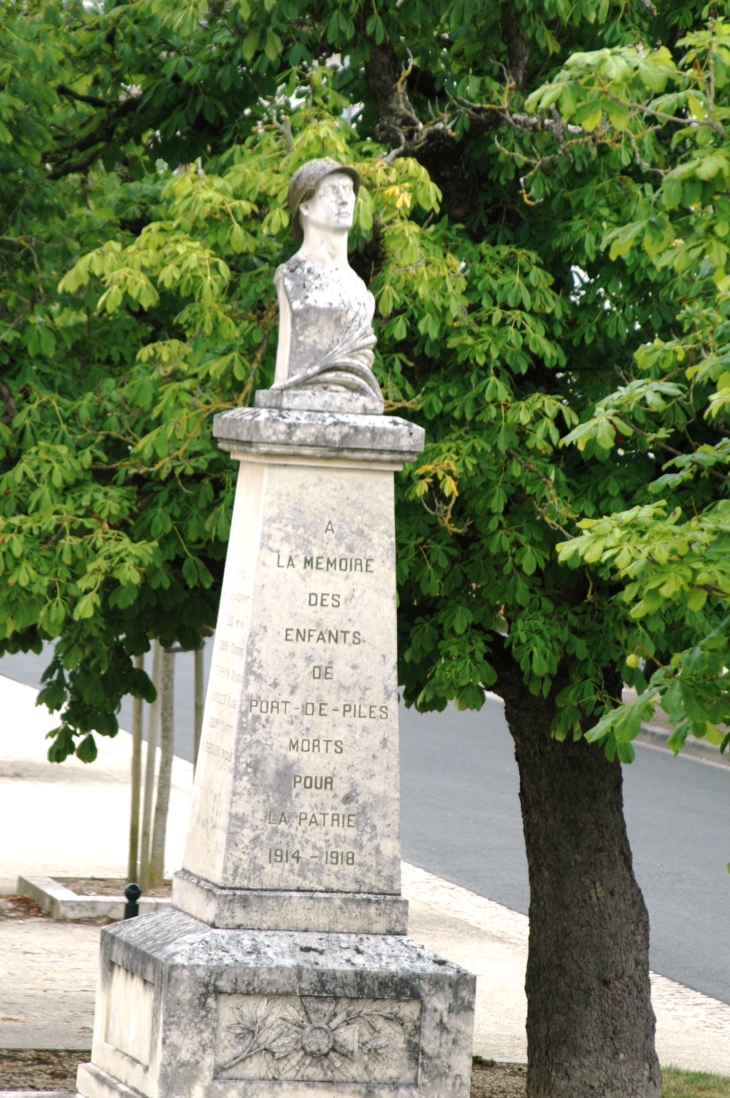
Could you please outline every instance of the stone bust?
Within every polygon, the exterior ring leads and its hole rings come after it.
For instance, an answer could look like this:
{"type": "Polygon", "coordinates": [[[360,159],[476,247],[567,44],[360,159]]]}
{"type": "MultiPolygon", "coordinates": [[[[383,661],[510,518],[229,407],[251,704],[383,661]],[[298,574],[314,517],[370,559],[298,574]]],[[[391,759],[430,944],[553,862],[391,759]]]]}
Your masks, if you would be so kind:
{"type": "Polygon", "coordinates": [[[375,305],[373,296],[347,261],[347,243],[360,183],[358,171],[327,157],[306,162],[292,177],[288,193],[294,239],[302,245],[292,258],[277,269],[274,281],[278,293],[280,318],[275,380],[271,389],[257,392],[256,404],[260,407],[381,414],[384,401],[372,370],[375,335],[372,324],[375,305]]]}

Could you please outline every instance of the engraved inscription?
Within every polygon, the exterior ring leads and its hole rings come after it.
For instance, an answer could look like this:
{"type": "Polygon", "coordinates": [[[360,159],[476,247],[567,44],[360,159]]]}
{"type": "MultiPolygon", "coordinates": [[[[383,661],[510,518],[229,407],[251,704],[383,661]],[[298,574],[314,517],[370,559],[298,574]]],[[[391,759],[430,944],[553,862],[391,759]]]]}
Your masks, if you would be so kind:
{"type": "Polygon", "coordinates": [[[297,816],[297,826],[301,827],[330,828],[356,828],[357,813],[327,812],[299,812],[297,816]]]}
{"type": "Polygon", "coordinates": [[[270,848],[268,852],[268,858],[269,864],[276,864],[287,863],[291,861],[298,864],[302,858],[299,850],[295,850],[290,852],[288,848],[270,848]]]}
{"type": "Polygon", "coordinates": [[[325,812],[321,811],[315,812],[306,811],[298,812],[291,812],[288,819],[285,811],[269,810],[267,821],[271,826],[289,826],[323,828],[354,829],[357,825],[357,813],[325,812]]]}
{"type": "Polygon", "coordinates": [[[300,789],[309,790],[333,790],[333,776],[321,776],[301,775],[295,774],[293,777],[293,786],[294,790],[300,789]]]}
{"type": "Polygon", "coordinates": [[[319,606],[323,608],[336,608],[340,607],[341,597],[339,593],[331,592],[310,592],[308,596],[308,606],[319,606]]]}
{"type": "Polygon", "coordinates": [[[303,628],[287,627],[284,631],[284,640],[288,642],[320,643],[325,644],[343,644],[360,645],[363,641],[360,631],[337,629],[331,629],[303,628]]]}
{"type": "MultiPolygon", "coordinates": [[[[264,715],[287,715],[291,713],[298,713],[306,717],[328,717],[332,714],[341,714],[342,718],[352,718],[360,720],[388,720],[388,705],[383,705],[355,702],[330,707],[329,703],[306,701],[299,705],[294,705],[291,700],[275,699],[249,698],[248,706],[249,712],[264,715]]],[[[214,695],[214,700],[222,702],[226,695],[214,695]]],[[[231,672],[231,679],[236,680],[238,677],[236,672],[231,672]]]]}
{"type": "Polygon", "coordinates": [[[209,741],[206,745],[206,753],[210,755],[223,758],[224,760],[228,762],[232,761],[233,756],[231,751],[223,748],[218,744],[209,741]]]}
{"type": "Polygon", "coordinates": [[[344,557],[304,556],[304,569],[323,571],[352,572],[373,572],[374,558],[344,557]]]}
{"type": "Polygon", "coordinates": [[[216,1079],[289,1079],[303,1082],[364,1083],[415,1085],[418,1080],[422,1004],[420,1000],[383,1000],[285,995],[275,996],[221,994],[218,1000],[216,1063],[216,1079]]]}
{"type": "MultiPolygon", "coordinates": [[[[236,527],[243,543],[228,558],[206,705],[201,762],[206,787],[205,814],[228,835],[226,858],[247,867],[244,875],[252,887],[317,889],[333,887],[364,891],[398,887],[397,768],[389,763],[398,746],[393,673],[394,631],[390,504],[361,493],[361,474],[333,478],[337,510],[309,522],[307,506],[296,521],[306,493],[294,485],[309,484],[310,473],[281,476],[272,473],[272,489],[286,489],[253,542],[256,524],[236,527]],[[226,783],[246,805],[245,825],[235,828],[216,783],[226,783]],[[291,488],[291,510],[282,502],[291,488]]],[[[211,840],[198,843],[189,866],[204,875],[211,840]]]]}
{"type": "Polygon", "coordinates": [[[271,700],[267,699],[251,698],[249,701],[249,711],[264,714],[277,714],[281,713],[286,715],[291,703],[286,700],[271,700]]]}
{"type": "Polygon", "coordinates": [[[276,555],[277,559],[277,568],[286,569],[290,568],[317,571],[346,573],[350,572],[369,573],[374,573],[374,558],[325,556],[306,556],[298,558],[291,554],[279,551],[276,555]]]}
{"type": "Polygon", "coordinates": [[[329,739],[289,738],[289,752],[336,754],[337,755],[343,754],[343,741],[338,739],[334,740],[329,739]]]}

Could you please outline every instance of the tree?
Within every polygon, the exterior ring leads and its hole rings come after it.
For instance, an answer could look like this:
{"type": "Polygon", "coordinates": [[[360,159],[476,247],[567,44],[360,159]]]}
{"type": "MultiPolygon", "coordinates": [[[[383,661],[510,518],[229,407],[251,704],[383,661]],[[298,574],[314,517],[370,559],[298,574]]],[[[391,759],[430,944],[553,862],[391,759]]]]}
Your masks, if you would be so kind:
{"type": "Polygon", "coordinates": [[[485,685],[502,695],[518,761],[531,893],[528,992],[529,1097],[652,1096],[661,1093],[648,981],[648,918],[633,872],[621,804],[621,764],[630,762],[640,721],[660,701],[677,723],[676,748],[687,734],[714,736],[727,711],[724,416],[730,389],[725,363],[728,147],[724,126],[729,49],[724,25],[691,4],[612,6],[605,0],[494,6],[465,0],[302,3],[298,0],[189,5],[141,1],[104,12],[25,6],[4,33],[10,75],[0,101],[7,130],[1,188],[6,220],[0,292],[3,325],[2,604],[6,650],[59,638],[42,699],[63,712],[51,756],[94,755],[93,733],[114,734],[118,699],[150,688],[132,660],[155,637],[191,648],[215,618],[232,492],[232,470],[209,440],[212,413],[247,401],[273,378],[276,313],[272,271],[292,250],[283,198],[291,172],[310,156],[332,155],[359,165],[363,179],[351,260],[377,296],[377,370],[389,411],[403,409],[428,430],[424,459],[400,477],[398,492],[400,670],[406,701],[421,708],[481,707],[485,685]],[[622,681],[643,690],[638,661],[650,655],[659,667],[635,706],[620,706],[622,681]]]}

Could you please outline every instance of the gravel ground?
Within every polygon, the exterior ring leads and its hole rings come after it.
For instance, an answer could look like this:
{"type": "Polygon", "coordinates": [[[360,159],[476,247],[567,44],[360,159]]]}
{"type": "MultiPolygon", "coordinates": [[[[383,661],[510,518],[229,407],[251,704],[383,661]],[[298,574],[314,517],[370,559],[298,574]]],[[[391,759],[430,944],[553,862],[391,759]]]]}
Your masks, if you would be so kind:
{"type": "Polygon", "coordinates": [[[76,1093],[75,1082],[78,1063],[89,1061],[90,1050],[24,1050],[0,1050],[0,1089],[11,1090],[65,1090],[76,1093]]]}
{"type": "MultiPolygon", "coordinates": [[[[76,1069],[78,1064],[90,1060],[89,1050],[0,1050],[0,1090],[65,1090],[75,1094],[76,1069]]],[[[475,1064],[472,1079],[471,1098],[524,1098],[526,1066],[517,1064],[475,1064]]]]}
{"type": "MultiPolygon", "coordinates": [[[[0,1050],[0,1090],[49,1091],[68,1092],[70,1098],[76,1095],[75,1084],[77,1065],[90,1059],[90,1050],[0,1050]]],[[[526,1098],[526,1064],[485,1062],[476,1056],[472,1075],[471,1098],[526,1098]]],[[[667,1068],[664,1073],[664,1092],[667,1098],[725,1098],[730,1095],[730,1080],[705,1074],[681,1072],[667,1068]]]]}
{"type": "Polygon", "coordinates": [[[475,1063],[473,1069],[471,1091],[471,1098],[525,1098],[526,1090],[526,1065],[520,1064],[501,1063],[483,1064],[475,1063]]]}
{"type": "Polygon", "coordinates": [[[19,895],[0,896],[0,918],[10,918],[15,919],[24,918],[47,918],[42,911],[34,901],[26,897],[19,895]]]}

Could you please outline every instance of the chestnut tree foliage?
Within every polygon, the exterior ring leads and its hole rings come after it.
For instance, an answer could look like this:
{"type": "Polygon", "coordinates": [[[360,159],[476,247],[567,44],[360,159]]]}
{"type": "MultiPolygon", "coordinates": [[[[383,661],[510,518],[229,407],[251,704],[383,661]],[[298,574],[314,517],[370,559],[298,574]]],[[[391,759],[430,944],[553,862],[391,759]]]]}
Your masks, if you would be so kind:
{"type": "Polygon", "coordinates": [[[720,739],[716,726],[730,717],[726,609],[730,586],[724,425],[730,399],[729,323],[730,249],[730,24],[692,4],[549,0],[501,7],[475,0],[305,4],[297,0],[144,0],[102,8],[31,0],[6,6],[0,31],[4,78],[0,95],[0,307],[1,645],[6,652],[57,641],[41,700],[62,714],[50,758],[95,757],[94,733],[114,735],[120,696],[152,690],[131,660],[156,636],[191,647],[215,618],[232,498],[233,465],[210,440],[211,417],[271,383],[278,325],[272,273],[293,251],[284,194],[293,169],[310,157],[329,154],[359,166],[364,182],[351,241],[353,263],[377,299],[377,371],[388,405],[425,425],[429,448],[399,480],[401,673],[407,700],[424,708],[479,705],[508,659],[534,695],[553,699],[553,736],[597,738],[627,762],[639,724],[660,704],[677,724],[675,747],[690,733],[720,739]],[[635,705],[619,708],[618,673],[641,694],[635,705]],[[647,690],[637,664],[650,656],[658,667],[647,690]]]}
{"type": "Polygon", "coordinates": [[[246,404],[273,379],[277,325],[273,271],[294,252],[286,206],[287,180],[303,161],[324,154],[358,166],[363,182],[351,239],[351,262],[376,297],[376,370],[387,408],[425,426],[428,448],[397,480],[400,675],[406,701],[423,709],[480,708],[485,685],[502,694],[517,753],[531,890],[528,978],[529,1098],[656,1098],[661,1089],[649,997],[648,925],[621,814],[620,762],[629,763],[640,724],[661,705],[674,723],[675,750],[691,735],[726,744],[720,726],[730,722],[730,515],[726,421],[730,408],[730,10],[680,0],[369,0],[133,0],[129,3],[26,0],[5,5],[0,26],[0,652],[56,645],[39,699],[61,715],[48,756],[94,760],[96,735],[114,735],[122,695],[153,696],[151,682],[133,663],[154,638],[192,648],[216,620],[236,466],[210,439],[214,413],[246,404]],[[638,690],[636,703],[621,705],[621,682],[638,690]]]}

